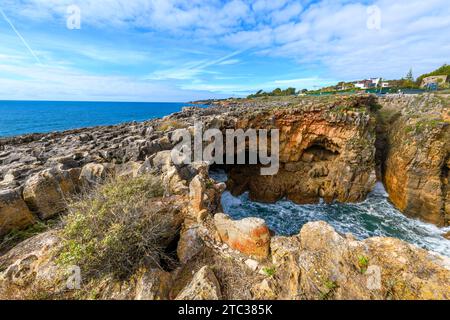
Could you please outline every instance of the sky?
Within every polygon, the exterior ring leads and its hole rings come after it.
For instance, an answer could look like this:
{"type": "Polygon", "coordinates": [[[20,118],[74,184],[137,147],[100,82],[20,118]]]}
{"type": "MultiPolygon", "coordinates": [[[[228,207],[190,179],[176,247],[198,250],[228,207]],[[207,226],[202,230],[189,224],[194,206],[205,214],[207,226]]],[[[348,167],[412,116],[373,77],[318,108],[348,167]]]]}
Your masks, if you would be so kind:
{"type": "Polygon", "coordinates": [[[297,0],[71,0],[0,0],[0,100],[178,101],[183,102],[201,99],[243,96],[256,91],[290,87],[312,89],[334,84],[340,81],[350,81],[373,77],[396,79],[405,76],[411,67],[415,76],[431,71],[445,63],[450,63],[450,6],[448,0],[381,0],[373,1],[325,0],[319,1],[297,0]]]}

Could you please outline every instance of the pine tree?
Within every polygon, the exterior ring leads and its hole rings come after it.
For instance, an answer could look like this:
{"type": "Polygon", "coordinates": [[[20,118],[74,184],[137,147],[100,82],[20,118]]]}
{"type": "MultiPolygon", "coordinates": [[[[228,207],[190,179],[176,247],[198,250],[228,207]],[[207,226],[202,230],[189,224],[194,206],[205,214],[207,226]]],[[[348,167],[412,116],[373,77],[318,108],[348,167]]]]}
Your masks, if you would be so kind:
{"type": "Polygon", "coordinates": [[[414,80],[412,69],[410,69],[406,76],[406,80],[413,82],[414,80]]]}

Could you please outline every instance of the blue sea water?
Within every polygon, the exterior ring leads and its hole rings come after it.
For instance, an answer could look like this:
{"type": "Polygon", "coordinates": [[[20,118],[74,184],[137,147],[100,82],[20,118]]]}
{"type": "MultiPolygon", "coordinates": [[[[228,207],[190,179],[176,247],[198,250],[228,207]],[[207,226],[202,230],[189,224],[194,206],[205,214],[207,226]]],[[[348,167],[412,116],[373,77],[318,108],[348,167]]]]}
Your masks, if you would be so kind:
{"type": "Polygon", "coordinates": [[[137,121],[143,121],[164,116],[181,110],[183,106],[189,105],[185,103],[156,103],[152,102],[148,103],[112,102],[73,102],[51,101],[0,101],[0,137],[4,137],[30,133],[42,133],[103,125],[112,125],[126,122],[137,121]]]}

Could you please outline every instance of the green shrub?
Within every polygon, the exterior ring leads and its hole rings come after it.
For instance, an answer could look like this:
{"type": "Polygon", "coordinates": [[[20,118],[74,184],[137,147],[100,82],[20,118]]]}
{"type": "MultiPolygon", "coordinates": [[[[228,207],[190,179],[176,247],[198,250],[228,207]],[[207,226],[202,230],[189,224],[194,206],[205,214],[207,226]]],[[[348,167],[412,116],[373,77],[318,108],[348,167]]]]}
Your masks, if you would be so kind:
{"type": "Polygon", "coordinates": [[[162,260],[166,258],[165,249],[176,234],[176,228],[173,222],[173,217],[168,214],[168,208],[154,198],[162,196],[163,190],[159,179],[150,175],[129,179],[119,179],[110,181],[92,192],[69,204],[69,213],[64,219],[64,227],[62,231],[63,247],[59,254],[58,263],[64,265],[76,265],[81,268],[84,277],[93,277],[111,274],[119,279],[127,278],[140,267],[146,265],[159,266],[162,260]]]}
{"type": "Polygon", "coordinates": [[[367,270],[369,265],[369,258],[365,257],[367,256],[360,255],[362,256],[358,256],[358,263],[360,270],[360,271],[363,275],[367,270]]]}
{"type": "Polygon", "coordinates": [[[328,300],[332,299],[332,298],[339,286],[338,285],[336,281],[328,280],[327,279],[324,283],[325,288],[326,290],[320,292],[319,299],[322,300],[328,300]]]}
{"type": "Polygon", "coordinates": [[[175,119],[170,119],[162,122],[161,122],[157,128],[157,131],[162,131],[162,132],[166,131],[170,129],[179,129],[186,128],[186,125],[183,123],[175,119]]]}
{"type": "Polygon", "coordinates": [[[276,269],[274,268],[264,267],[262,270],[264,274],[270,277],[274,276],[276,273],[276,269]]]}

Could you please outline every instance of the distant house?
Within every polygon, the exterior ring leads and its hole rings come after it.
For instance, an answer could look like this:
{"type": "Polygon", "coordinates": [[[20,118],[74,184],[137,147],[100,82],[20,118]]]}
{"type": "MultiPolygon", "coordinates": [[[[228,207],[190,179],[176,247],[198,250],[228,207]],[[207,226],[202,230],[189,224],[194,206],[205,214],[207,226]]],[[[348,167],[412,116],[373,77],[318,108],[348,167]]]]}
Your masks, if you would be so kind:
{"type": "Polygon", "coordinates": [[[370,78],[372,79],[367,79],[359,81],[354,82],[355,87],[362,89],[366,89],[375,88],[379,86],[382,81],[382,79],[380,78],[370,78]]]}
{"type": "Polygon", "coordinates": [[[390,88],[391,86],[390,82],[382,82],[381,85],[382,88],[390,88]]]}
{"type": "Polygon", "coordinates": [[[446,75],[439,75],[437,76],[430,76],[423,79],[421,85],[422,88],[426,88],[437,87],[444,84],[450,80],[450,77],[446,75]]]}

